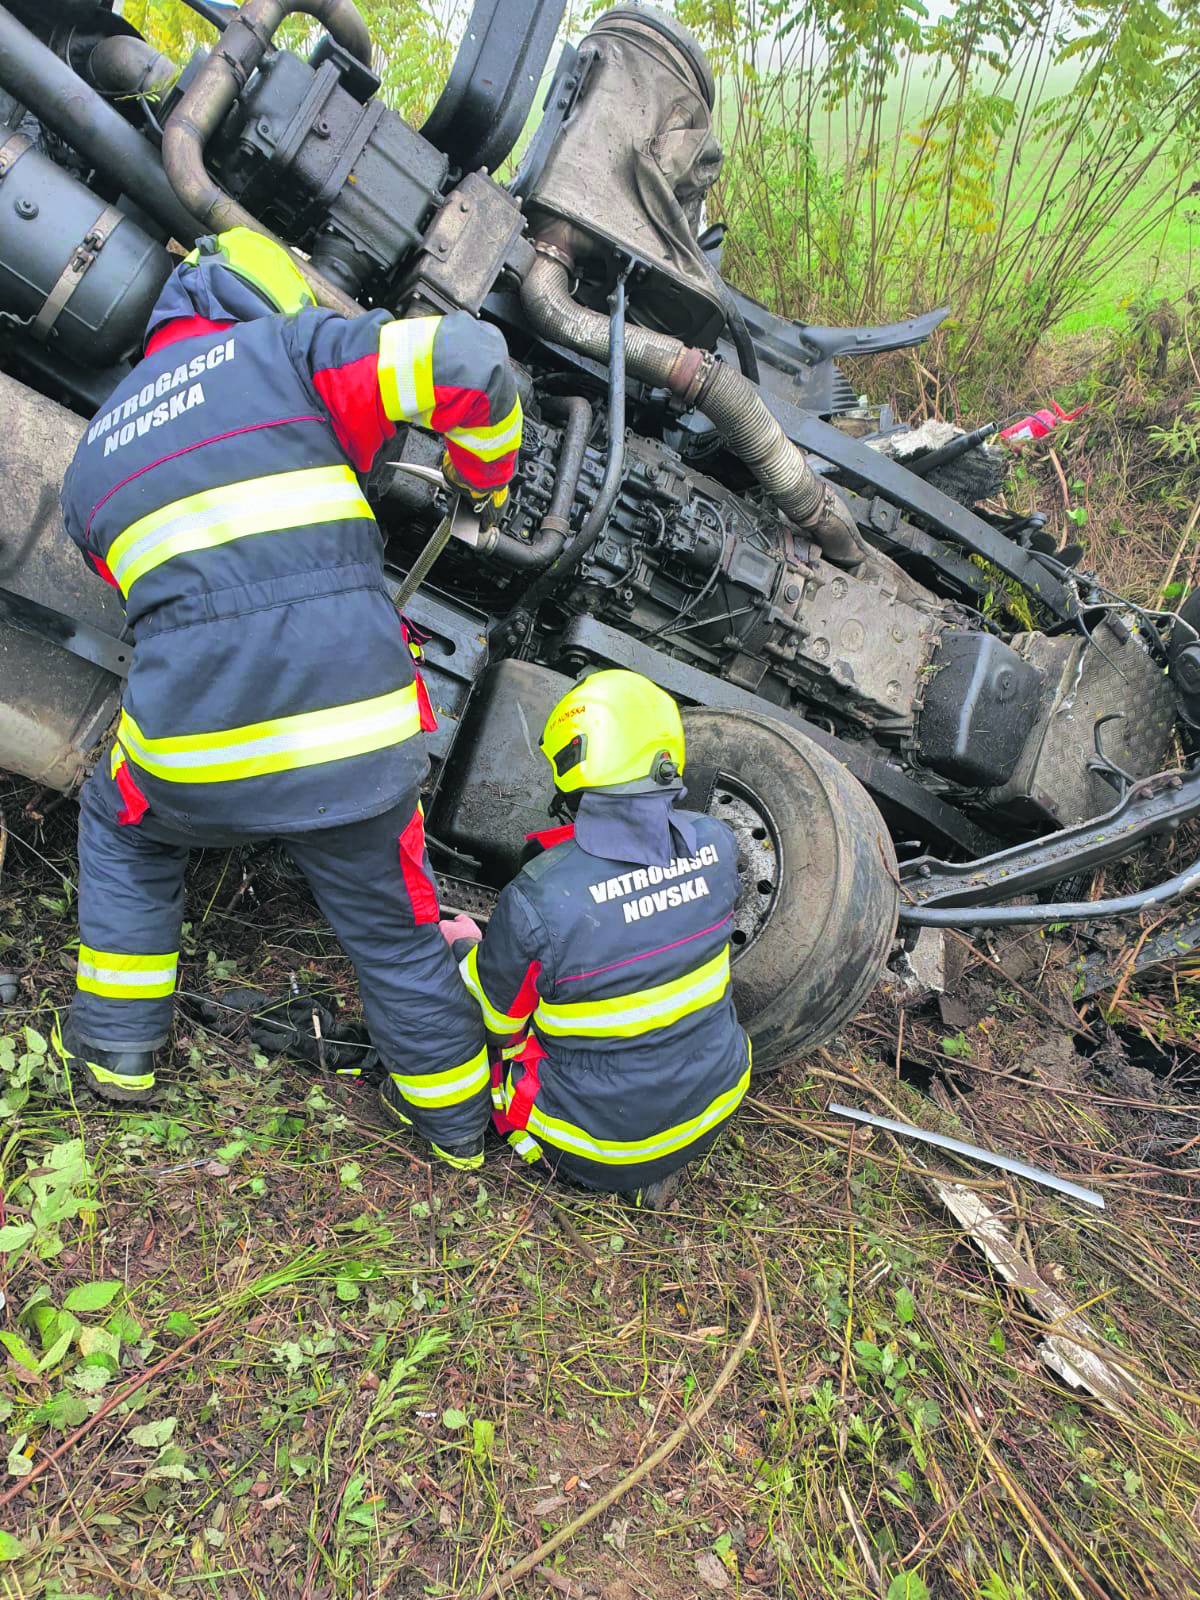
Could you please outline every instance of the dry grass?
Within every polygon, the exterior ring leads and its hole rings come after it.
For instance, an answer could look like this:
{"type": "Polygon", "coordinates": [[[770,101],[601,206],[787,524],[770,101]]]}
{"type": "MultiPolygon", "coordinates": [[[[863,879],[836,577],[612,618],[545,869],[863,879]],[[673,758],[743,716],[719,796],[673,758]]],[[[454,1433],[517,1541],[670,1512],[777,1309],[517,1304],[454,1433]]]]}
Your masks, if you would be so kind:
{"type": "MultiPolygon", "coordinates": [[[[968,1020],[948,1027],[928,1011],[907,1015],[897,1076],[897,1019],[882,1001],[837,1048],[768,1081],[666,1218],[548,1186],[496,1148],[481,1178],[429,1172],[376,1124],[368,1097],[180,1025],[167,1104],[129,1114],[72,1102],[54,1065],[39,1056],[28,1104],[2,1121],[5,1222],[20,1225],[53,1150],[81,1139],[88,1158],[78,1209],[4,1257],[5,1327],[39,1356],[73,1285],[117,1285],[40,1376],[10,1358],[2,1381],[11,1469],[56,1450],[80,1413],[193,1338],[192,1346],[95,1427],[0,1513],[21,1548],[0,1570],[4,1596],[398,1597],[472,1595],[622,1479],[700,1404],[746,1322],[755,1281],[765,1286],[769,1315],[714,1409],[667,1463],[518,1588],[519,1594],[685,1597],[711,1593],[886,1600],[1200,1595],[1200,1207],[1195,1093],[1131,1068],[1094,1011],[1086,1019],[1107,1048],[1087,1059],[974,958],[958,994],[968,1020]],[[1039,1322],[998,1280],[930,1193],[920,1153],[827,1117],[830,1095],[902,1114],[1050,1165],[1103,1190],[1109,1209],[1095,1216],[1035,1188],[968,1173],[1024,1250],[1142,1382],[1141,1399],[1122,1415],[1067,1390],[1038,1360],[1039,1322]],[[933,1101],[914,1084],[922,1069],[938,1069],[933,1101]]],[[[2,796],[12,837],[1,891],[6,963],[21,971],[20,999],[0,1019],[19,1052],[69,993],[73,871],[70,806],[38,823],[24,811],[30,789],[12,784],[2,796]]],[[[280,981],[293,969],[352,993],[337,949],[295,887],[261,865],[255,902],[221,913],[231,878],[220,856],[194,865],[184,987],[213,990],[226,976],[280,981]]],[[[1036,937],[993,954],[1067,1018],[1065,949],[1036,937]]]]}

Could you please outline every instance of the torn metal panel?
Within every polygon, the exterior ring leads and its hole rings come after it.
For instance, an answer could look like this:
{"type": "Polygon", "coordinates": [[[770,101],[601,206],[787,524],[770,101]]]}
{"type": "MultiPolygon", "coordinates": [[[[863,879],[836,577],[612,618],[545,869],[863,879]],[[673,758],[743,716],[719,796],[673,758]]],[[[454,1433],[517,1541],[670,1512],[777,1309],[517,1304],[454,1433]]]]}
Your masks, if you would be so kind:
{"type": "MultiPolygon", "coordinates": [[[[1135,976],[1151,968],[1183,959],[1200,949],[1200,916],[1194,916],[1147,939],[1136,956],[1129,973],[1135,976]]],[[[1127,973],[1125,954],[1115,958],[1111,951],[1095,951],[1081,963],[1081,986],[1076,992],[1076,999],[1088,998],[1114,988],[1127,973]]]]}

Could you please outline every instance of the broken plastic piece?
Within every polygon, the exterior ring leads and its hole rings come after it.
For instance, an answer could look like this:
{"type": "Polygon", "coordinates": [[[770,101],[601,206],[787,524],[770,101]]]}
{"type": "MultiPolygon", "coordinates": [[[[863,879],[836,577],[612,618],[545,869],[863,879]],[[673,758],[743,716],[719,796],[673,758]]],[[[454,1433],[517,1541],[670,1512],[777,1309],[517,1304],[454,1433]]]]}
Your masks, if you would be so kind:
{"type": "Polygon", "coordinates": [[[944,1135],[893,1119],[877,1116],[856,1108],[830,1103],[826,1109],[832,1114],[911,1138],[1026,1178],[1100,1209],[1104,1209],[1105,1201],[1100,1194],[1035,1166],[944,1135]]]}

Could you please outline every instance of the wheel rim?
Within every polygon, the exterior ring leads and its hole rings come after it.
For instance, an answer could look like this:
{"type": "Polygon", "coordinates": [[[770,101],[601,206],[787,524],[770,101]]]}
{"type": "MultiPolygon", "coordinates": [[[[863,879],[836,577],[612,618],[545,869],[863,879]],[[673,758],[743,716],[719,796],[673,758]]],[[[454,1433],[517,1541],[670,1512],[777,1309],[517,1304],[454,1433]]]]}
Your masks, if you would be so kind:
{"type": "Polygon", "coordinates": [[[739,889],[730,937],[732,960],[734,964],[750,949],[767,925],[776,904],[782,872],[781,851],[778,835],[767,807],[744,785],[720,772],[713,787],[707,813],[730,826],[737,840],[739,889]]]}

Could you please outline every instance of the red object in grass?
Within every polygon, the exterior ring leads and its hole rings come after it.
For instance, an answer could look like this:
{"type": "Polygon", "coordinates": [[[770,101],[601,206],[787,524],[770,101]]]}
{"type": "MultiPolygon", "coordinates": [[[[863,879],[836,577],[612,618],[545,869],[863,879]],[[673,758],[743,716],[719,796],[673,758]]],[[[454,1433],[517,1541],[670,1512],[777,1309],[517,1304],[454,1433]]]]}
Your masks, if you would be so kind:
{"type": "Polygon", "coordinates": [[[1074,420],[1088,408],[1087,403],[1070,412],[1064,412],[1057,402],[1051,401],[1050,405],[1031,414],[1001,431],[1000,437],[1010,444],[1021,444],[1045,437],[1060,423],[1074,420]]]}

